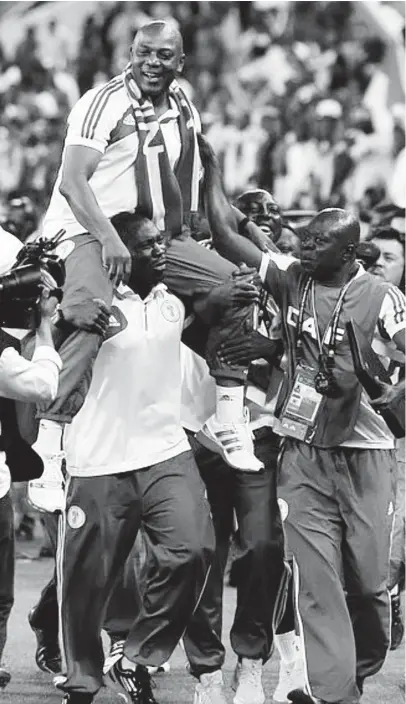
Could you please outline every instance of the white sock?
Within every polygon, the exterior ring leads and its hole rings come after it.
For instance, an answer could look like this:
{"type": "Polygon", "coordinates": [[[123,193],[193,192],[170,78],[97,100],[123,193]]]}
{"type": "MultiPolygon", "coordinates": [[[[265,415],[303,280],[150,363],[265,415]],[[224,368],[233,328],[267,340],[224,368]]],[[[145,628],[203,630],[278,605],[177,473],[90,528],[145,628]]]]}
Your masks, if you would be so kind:
{"type": "Polygon", "coordinates": [[[276,634],[274,637],[274,642],[281,659],[285,664],[291,663],[293,664],[297,658],[298,654],[296,643],[296,635],[295,631],[291,631],[286,633],[280,634],[276,634]]]}
{"type": "Polygon", "coordinates": [[[55,421],[42,419],[40,422],[38,437],[36,443],[37,447],[49,454],[55,454],[61,452],[62,442],[62,434],[64,425],[55,421]]]}
{"type": "Polygon", "coordinates": [[[216,385],[216,421],[221,424],[228,423],[239,423],[243,422],[244,416],[244,386],[224,387],[225,386],[216,385]]]}

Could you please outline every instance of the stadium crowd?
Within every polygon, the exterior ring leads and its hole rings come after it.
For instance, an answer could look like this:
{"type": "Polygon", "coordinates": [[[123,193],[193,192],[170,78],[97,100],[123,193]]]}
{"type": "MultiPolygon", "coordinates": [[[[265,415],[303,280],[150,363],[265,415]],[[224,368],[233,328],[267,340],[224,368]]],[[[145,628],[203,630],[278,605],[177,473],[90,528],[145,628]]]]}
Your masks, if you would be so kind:
{"type": "MultiPolygon", "coordinates": [[[[398,648],[403,638],[401,599],[405,577],[404,438],[388,429],[385,413],[404,401],[405,258],[404,105],[389,102],[390,80],[382,67],[387,47],[381,37],[355,38],[351,23],[353,3],[115,3],[107,2],[85,21],[79,43],[54,19],[42,31],[30,26],[12,58],[2,55],[0,148],[3,243],[13,260],[23,244],[65,230],[56,250],[65,262],[66,278],[61,305],[52,304],[52,282],[46,276],[40,306],[42,322],[10,357],[8,332],[1,345],[0,394],[15,401],[19,423],[43,464],[43,475],[7,490],[10,447],[3,441],[0,468],[3,532],[9,532],[1,586],[0,657],[13,598],[12,530],[30,539],[38,508],[50,539],[49,554],[56,558],[55,573],[28,617],[37,638],[36,665],[53,676],[66,704],[90,704],[103,684],[134,704],[156,704],[150,675],[163,667],[182,638],[191,674],[197,679],[194,704],[226,704],[222,634],[222,590],[231,538],[235,543],[232,578],[237,588],[237,607],[230,637],[236,657],[234,704],[263,704],[262,668],[275,646],[282,660],[274,701],[298,704],[359,704],[365,680],[381,668],[389,648],[398,648]],[[353,319],[387,370],[373,401],[362,391],[346,335],[353,319]],[[99,638],[103,628],[112,639],[106,659],[99,638]],[[14,495],[16,518],[11,519],[10,495],[14,495]]],[[[0,686],[7,685],[11,674],[1,665],[0,686]]]]}

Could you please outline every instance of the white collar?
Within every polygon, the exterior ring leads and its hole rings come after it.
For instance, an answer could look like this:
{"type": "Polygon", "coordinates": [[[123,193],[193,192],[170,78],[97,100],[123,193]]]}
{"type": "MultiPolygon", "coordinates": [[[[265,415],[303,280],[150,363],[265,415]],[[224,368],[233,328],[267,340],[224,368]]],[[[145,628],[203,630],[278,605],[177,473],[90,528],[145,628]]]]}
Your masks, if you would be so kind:
{"type": "Polygon", "coordinates": [[[115,289],[114,294],[119,300],[130,298],[144,303],[155,298],[159,298],[164,296],[167,291],[167,286],[161,282],[154,286],[144,300],[128,286],[121,283],[117,289],[115,289]]]}

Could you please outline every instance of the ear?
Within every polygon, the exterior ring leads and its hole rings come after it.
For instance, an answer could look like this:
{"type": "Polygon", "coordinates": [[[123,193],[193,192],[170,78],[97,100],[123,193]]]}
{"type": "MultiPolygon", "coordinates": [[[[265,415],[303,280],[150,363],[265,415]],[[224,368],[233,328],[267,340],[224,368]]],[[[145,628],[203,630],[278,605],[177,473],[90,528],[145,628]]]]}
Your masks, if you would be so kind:
{"type": "Polygon", "coordinates": [[[181,55],[179,58],[179,60],[178,65],[176,70],[178,74],[181,74],[183,71],[185,60],[185,54],[181,54],[181,55]]]}
{"type": "Polygon", "coordinates": [[[353,258],[354,255],[356,251],[356,249],[355,245],[351,243],[350,245],[349,243],[343,253],[343,258],[346,262],[353,258]]]}

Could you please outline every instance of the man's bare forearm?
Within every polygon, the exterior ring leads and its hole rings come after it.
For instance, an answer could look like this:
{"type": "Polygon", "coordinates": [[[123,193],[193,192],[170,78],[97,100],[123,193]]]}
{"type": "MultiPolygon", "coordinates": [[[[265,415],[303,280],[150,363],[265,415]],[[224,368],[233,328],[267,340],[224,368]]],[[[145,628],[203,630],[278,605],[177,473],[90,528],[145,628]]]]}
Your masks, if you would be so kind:
{"type": "Polygon", "coordinates": [[[250,266],[259,267],[262,255],[260,250],[247,239],[238,234],[235,214],[224,191],[220,169],[215,162],[204,163],[205,173],[205,195],[206,209],[215,248],[224,257],[237,264],[244,262],[250,266]]]}
{"type": "Polygon", "coordinates": [[[103,213],[86,178],[79,178],[75,181],[71,181],[67,184],[61,184],[60,190],[61,194],[65,197],[77,221],[82,225],[85,231],[93,235],[103,244],[107,241],[118,237],[116,230],[111,224],[109,220],[103,213]]]}

